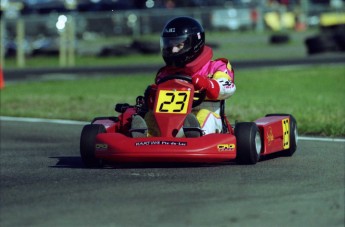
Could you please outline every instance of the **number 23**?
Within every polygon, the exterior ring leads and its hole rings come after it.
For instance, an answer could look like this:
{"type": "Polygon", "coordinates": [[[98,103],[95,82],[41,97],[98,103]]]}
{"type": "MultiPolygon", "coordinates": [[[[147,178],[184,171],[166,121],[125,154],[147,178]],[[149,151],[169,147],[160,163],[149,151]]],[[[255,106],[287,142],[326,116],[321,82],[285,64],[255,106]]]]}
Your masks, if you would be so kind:
{"type": "Polygon", "coordinates": [[[184,108],[186,99],[187,99],[187,94],[182,92],[177,94],[176,102],[175,100],[176,94],[172,92],[168,92],[167,94],[166,92],[166,96],[169,96],[171,100],[162,102],[159,108],[159,111],[162,112],[169,112],[169,109],[166,109],[166,105],[172,105],[177,107],[172,110],[172,111],[176,113],[177,113],[181,112],[184,108]]]}

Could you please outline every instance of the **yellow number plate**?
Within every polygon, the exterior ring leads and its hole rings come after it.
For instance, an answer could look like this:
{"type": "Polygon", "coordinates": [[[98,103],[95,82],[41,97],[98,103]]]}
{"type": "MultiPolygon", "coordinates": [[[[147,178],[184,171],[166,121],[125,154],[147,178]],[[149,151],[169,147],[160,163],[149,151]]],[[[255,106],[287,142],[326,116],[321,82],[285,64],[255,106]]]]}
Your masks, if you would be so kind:
{"type": "Polygon", "coordinates": [[[156,107],[156,112],[159,113],[181,114],[183,114],[187,113],[190,95],[190,91],[178,91],[164,90],[160,90],[156,107]]]}
{"type": "Polygon", "coordinates": [[[290,129],[289,118],[287,118],[282,120],[283,134],[283,148],[285,149],[289,149],[290,147],[290,129]]]}

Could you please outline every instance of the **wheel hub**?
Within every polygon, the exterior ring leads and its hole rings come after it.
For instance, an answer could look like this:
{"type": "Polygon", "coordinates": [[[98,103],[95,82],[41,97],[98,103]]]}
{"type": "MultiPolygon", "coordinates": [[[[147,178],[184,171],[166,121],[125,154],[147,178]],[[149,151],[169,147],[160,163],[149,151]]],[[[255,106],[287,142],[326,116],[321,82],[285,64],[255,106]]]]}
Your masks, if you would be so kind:
{"type": "Polygon", "coordinates": [[[258,155],[261,153],[262,144],[261,137],[259,132],[257,132],[255,136],[255,141],[256,151],[258,155]]]}

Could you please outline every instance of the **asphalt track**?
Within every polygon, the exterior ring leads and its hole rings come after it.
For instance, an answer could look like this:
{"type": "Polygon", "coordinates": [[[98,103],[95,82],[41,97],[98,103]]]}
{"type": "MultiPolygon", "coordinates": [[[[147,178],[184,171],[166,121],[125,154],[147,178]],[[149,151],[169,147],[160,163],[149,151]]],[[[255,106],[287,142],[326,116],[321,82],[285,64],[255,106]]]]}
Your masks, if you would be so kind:
{"type": "Polygon", "coordinates": [[[292,157],[271,157],[252,166],[245,166],[229,163],[214,165],[153,165],[109,166],[103,169],[84,169],[79,154],[79,138],[82,124],[61,124],[61,122],[24,122],[1,120],[1,163],[0,226],[124,226],[328,226],[344,226],[344,171],[345,141],[315,141],[303,140],[298,143],[297,153],[292,157]]]}

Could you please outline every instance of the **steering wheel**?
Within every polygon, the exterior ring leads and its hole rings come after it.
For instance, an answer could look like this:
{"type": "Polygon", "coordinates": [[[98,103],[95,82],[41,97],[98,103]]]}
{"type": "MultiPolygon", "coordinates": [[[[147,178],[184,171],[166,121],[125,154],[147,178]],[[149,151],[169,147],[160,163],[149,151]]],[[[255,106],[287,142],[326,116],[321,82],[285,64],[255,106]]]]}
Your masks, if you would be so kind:
{"type": "MultiPolygon", "coordinates": [[[[157,82],[156,84],[158,85],[167,81],[175,79],[178,79],[186,81],[190,83],[192,83],[192,79],[191,77],[187,75],[177,74],[172,74],[174,75],[169,75],[164,77],[157,82]]],[[[192,106],[193,108],[199,105],[205,100],[206,96],[206,90],[204,89],[202,90],[197,90],[194,92],[194,96],[192,106]]]]}

